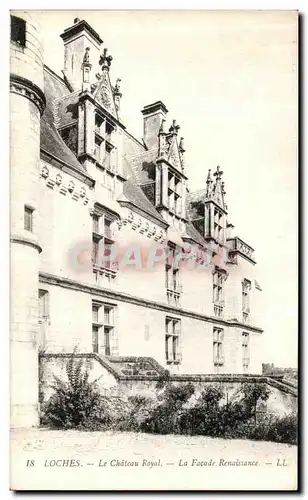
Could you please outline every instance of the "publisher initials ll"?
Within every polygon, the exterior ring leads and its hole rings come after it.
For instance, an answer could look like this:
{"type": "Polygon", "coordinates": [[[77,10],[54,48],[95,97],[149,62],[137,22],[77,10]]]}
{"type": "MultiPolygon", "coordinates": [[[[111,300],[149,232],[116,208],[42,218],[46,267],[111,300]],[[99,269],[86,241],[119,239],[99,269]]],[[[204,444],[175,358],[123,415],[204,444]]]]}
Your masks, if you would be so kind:
{"type": "Polygon", "coordinates": [[[277,460],[277,466],[287,466],[287,464],[285,458],[284,458],[281,463],[281,459],[279,457],[277,460]]]}

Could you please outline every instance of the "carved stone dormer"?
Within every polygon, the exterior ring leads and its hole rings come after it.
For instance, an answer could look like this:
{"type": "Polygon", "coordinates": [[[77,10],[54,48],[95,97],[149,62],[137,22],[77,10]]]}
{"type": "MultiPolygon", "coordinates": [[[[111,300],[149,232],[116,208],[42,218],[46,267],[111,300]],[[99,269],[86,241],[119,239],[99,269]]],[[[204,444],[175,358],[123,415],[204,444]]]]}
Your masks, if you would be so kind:
{"type": "Polygon", "coordinates": [[[167,133],[166,128],[166,120],[162,117],[158,131],[158,143],[156,165],[156,207],[167,222],[171,225],[175,225],[178,230],[182,226],[186,219],[186,182],[187,178],[184,174],[184,154],[185,150],[184,145],[183,138],[178,141],[178,134],[180,127],[174,119],[167,133]]]}
{"type": "Polygon", "coordinates": [[[211,170],[209,170],[206,182],[206,190],[204,204],[204,223],[205,233],[204,235],[206,239],[212,239],[224,246],[226,239],[226,222],[227,206],[224,198],[225,194],[224,182],[221,181],[223,172],[218,165],[216,171],[213,175],[216,181],[212,181],[211,170]]]}
{"type": "Polygon", "coordinates": [[[113,90],[111,84],[109,74],[109,70],[113,59],[111,55],[108,55],[108,50],[109,49],[105,48],[99,59],[99,64],[101,67],[101,73],[97,74],[98,79],[97,84],[92,88],[93,94],[94,99],[113,116],[118,120],[118,116],[115,103],[113,90]]]}

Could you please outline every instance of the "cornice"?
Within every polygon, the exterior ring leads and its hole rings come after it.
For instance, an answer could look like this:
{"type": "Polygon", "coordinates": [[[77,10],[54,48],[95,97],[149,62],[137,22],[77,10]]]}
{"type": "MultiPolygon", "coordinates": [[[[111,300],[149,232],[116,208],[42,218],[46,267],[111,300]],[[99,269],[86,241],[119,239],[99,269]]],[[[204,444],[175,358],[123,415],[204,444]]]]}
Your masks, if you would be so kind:
{"type": "Polygon", "coordinates": [[[10,238],[10,242],[13,243],[17,243],[23,245],[29,246],[34,248],[35,249],[40,253],[42,252],[42,248],[37,241],[35,241],[29,238],[23,237],[25,236],[12,235],[10,238]]]}
{"type": "Polygon", "coordinates": [[[36,85],[34,83],[27,79],[15,74],[10,74],[10,92],[15,93],[24,97],[25,97],[35,104],[39,110],[41,116],[43,115],[46,104],[46,100],[44,92],[36,85]]]}
{"type": "Polygon", "coordinates": [[[95,185],[95,181],[86,171],[82,172],[75,167],[65,162],[51,153],[41,147],[40,151],[40,155],[43,160],[52,165],[56,166],[65,172],[70,174],[74,177],[81,181],[86,183],[88,186],[92,187],[95,185]]]}
{"type": "Polygon", "coordinates": [[[159,219],[145,211],[140,208],[130,201],[122,200],[117,199],[119,200],[117,200],[121,207],[122,206],[128,208],[145,218],[165,229],[166,229],[170,226],[169,225],[166,221],[166,223],[160,219],[159,219]]]}
{"type": "Polygon", "coordinates": [[[107,110],[87,91],[86,91],[82,93],[81,94],[79,98],[79,103],[83,103],[82,102],[87,100],[91,102],[102,114],[107,116],[112,123],[116,123],[121,129],[125,130],[126,128],[124,124],[107,110]]]}
{"type": "Polygon", "coordinates": [[[167,158],[163,156],[159,156],[156,160],[156,163],[159,164],[165,163],[175,175],[180,175],[183,179],[188,180],[188,177],[182,171],[177,168],[166,159],[167,158]]]}
{"type": "Polygon", "coordinates": [[[260,334],[264,332],[261,328],[235,321],[224,320],[213,316],[210,316],[154,301],[134,296],[126,293],[79,282],[59,276],[54,275],[44,272],[40,272],[39,277],[40,281],[53,285],[86,293],[107,298],[118,301],[125,302],[149,308],[163,311],[176,317],[189,317],[203,321],[225,326],[234,327],[260,334]]]}

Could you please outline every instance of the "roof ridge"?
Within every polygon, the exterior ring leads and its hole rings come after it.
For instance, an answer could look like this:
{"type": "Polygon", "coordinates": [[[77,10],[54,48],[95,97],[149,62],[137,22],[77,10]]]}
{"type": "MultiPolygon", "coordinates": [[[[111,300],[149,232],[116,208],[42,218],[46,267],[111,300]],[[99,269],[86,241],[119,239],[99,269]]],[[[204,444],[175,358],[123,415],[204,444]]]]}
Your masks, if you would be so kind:
{"type": "Polygon", "coordinates": [[[189,191],[189,195],[191,195],[199,193],[206,190],[206,188],[201,188],[203,189],[199,189],[195,191],[189,191]]]}
{"type": "Polygon", "coordinates": [[[58,79],[61,83],[65,85],[66,89],[67,87],[65,80],[60,76],[53,70],[48,66],[45,63],[44,65],[44,70],[45,70],[50,73],[50,74],[58,79]]]}
{"type": "Polygon", "coordinates": [[[141,152],[136,153],[131,155],[125,154],[125,157],[129,160],[136,159],[134,158],[139,158],[143,156],[147,156],[145,155],[150,154],[153,152],[157,150],[157,148],[154,148],[141,152]]]}

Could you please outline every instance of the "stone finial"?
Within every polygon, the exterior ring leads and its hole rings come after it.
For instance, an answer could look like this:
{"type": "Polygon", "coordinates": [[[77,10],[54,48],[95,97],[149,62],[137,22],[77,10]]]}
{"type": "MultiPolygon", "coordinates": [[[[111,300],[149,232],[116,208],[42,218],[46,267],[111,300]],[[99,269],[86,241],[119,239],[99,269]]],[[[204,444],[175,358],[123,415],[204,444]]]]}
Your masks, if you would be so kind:
{"type": "Polygon", "coordinates": [[[114,94],[118,94],[121,95],[120,86],[120,82],[122,81],[121,78],[117,78],[116,81],[114,88],[114,94]]]}
{"type": "Polygon", "coordinates": [[[158,134],[158,156],[164,156],[166,152],[166,139],[165,124],[166,120],[163,118],[161,122],[161,123],[158,134]]]}
{"type": "Polygon", "coordinates": [[[221,187],[223,197],[226,193],[225,188],[225,182],[222,182],[221,187]]]}
{"type": "Polygon", "coordinates": [[[159,130],[159,135],[161,134],[165,134],[165,124],[166,120],[163,118],[161,122],[161,124],[159,130]]]}
{"type": "Polygon", "coordinates": [[[86,47],[82,65],[83,78],[82,83],[82,90],[83,92],[87,91],[91,91],[90,77],[90,73],[92,65],[90,63],[90,56],[89,51],[90,53],[90,47],[86,47]]]}
{"type": "Polygon", "coordinates": [[[180,127],[177,123],[176,125],[176,120],[174,120],[173,119],[172,124],[169,129],[169,132],[172,134],[177,134],[180,128],[180,127]]]}
{"type": "Polygon", "coordinates": [[[117,78],[116,81],[115,85],[112,89],[114,97],[115,102],[115,106],[118,113],[119,115],[120,109],[120,105],[122,94],[120,91],[120,82],[122,81],[121,78],[117,78]]]}
{"type": "Polygon", "coordinates": [[[108,51],[108,50],[106,47],[100,57],[99,64],[100,65],[102,66],[102,69],[109,69],[111,65],[113,58],[111,55],[107,55],[108,51]]]}
{"type": "Polygon", "coordinates": [[[80,20],[79,18],[75,18],[74,20],[74,24],[76,24],[81,21],[80,20]]]}
{"type": "Polygon", "coordinates": [[[179,145],[179,149],[181,153],[184,153],[186,151],[184,145],[184,139],[182,136],[180,139],[179,145]]]}
{"type": "Polygon", "coordinates": [[[84,66],[85,64],[89,64],[90,62],[90,56],[89,51],[90,53],[90,47],[86,47],[84,56],[83,61],[84,66]]]}
{"type": "Polygon", "coordinates": [[[208,199],[211,195],[212,185],[213,182],[211,176],[211,168],[210,170],[209,168],[206,182],[207,186],[206,192],[206,196],[208,199]]]}
{"type": "Polygon", "coordinates": [[[223,171],[221,171],[219,166],[217,166],[216,172],[212,175],[214,175],[215,178],[216,176],[216,181],[222,180],[221,179],[222,174],[223,176],[223,171]]]}

